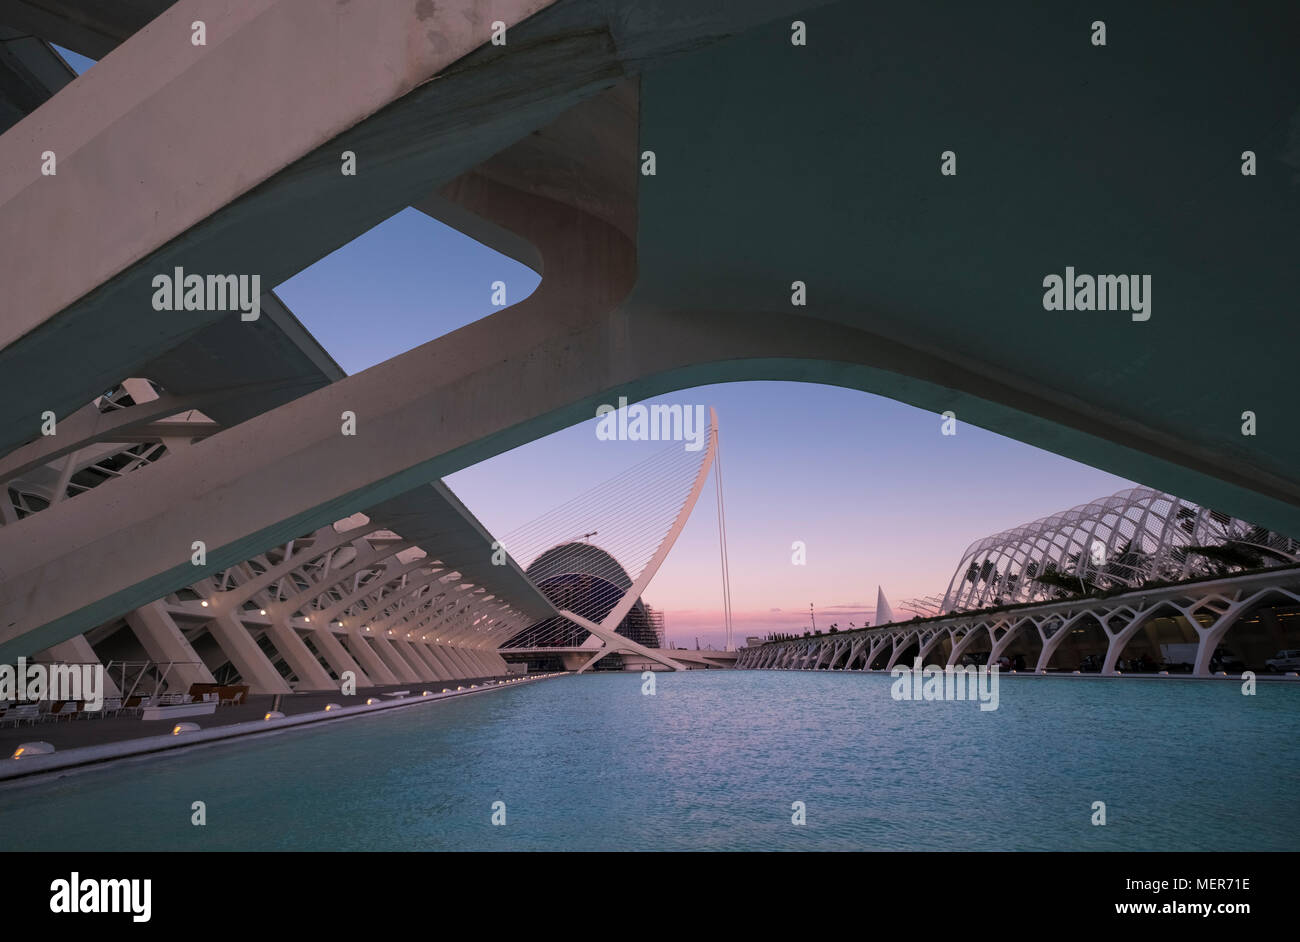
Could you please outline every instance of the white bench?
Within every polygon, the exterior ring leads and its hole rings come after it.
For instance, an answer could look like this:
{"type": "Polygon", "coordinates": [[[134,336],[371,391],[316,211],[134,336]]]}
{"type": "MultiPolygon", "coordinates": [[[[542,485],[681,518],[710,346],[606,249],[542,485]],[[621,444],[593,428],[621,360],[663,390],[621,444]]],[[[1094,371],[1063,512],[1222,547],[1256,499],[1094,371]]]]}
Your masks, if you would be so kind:
{"type": "Polygon", "coordinates": [[[217,707],[217,703],[210,701],[200,702],[153,706],[145,707],[141,714],[141,720],[157,720],[183,716],[206,715],[214,713],[217,707]]]}
{"type": "Polygon", "coordinates": [[[22,704],[7,710],[0,719],[0,725],[11,722],[16,726],[23,722],[34,724],[40,717],[40,704],[22,704]]]}

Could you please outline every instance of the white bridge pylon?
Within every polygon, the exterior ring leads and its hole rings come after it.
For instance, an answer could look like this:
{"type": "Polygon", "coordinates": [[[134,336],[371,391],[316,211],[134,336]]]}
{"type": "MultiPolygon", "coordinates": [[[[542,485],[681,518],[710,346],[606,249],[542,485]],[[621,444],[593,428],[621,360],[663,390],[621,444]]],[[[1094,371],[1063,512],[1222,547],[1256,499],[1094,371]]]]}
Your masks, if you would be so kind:
{"type": "Polygon", "coordinates": [[[674,670],[687,670],[683,664],[658,650],[644,645],[617,633],[617,627],[629,613],[656,574],[684,528],[705,486],[717,452],[718,426],[716,411],[710,406],[710,422],[706,446],[689,491],[662,539],[653,554],[615,604],[598,622],[566,608],[556,608],[559,616],[577,624],[603,643],[592,658],[577,671],[582,674],[611,652],[634,654],[654,661],[674,670]]]}

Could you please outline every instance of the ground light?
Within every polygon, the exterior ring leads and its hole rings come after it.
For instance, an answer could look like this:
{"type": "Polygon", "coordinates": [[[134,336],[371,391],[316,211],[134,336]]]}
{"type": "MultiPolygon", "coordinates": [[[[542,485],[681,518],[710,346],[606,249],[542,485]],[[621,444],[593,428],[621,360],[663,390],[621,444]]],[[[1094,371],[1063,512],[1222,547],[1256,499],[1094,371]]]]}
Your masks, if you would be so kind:
{"type": "Polygon", "coordinates": [[[20,744],[11,756],[12,759],[41,755],[47,755],[55,752],[55,748],[52,744],[42,741],[30,742],[20,744]]]}
{"type": "Polygon", "coordinates": [[[198,724],[190,722],[182,722],[176,724],[172,731],[171,735],[179,735],[183,733],[199,731],[200,727],[198,724]]]}

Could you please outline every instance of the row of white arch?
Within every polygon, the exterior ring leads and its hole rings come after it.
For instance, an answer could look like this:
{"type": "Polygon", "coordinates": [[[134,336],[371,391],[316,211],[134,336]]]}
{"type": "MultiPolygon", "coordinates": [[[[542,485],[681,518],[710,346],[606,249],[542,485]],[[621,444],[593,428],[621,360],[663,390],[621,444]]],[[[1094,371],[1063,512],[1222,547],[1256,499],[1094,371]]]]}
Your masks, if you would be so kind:
{"type": "Polygon", "coordinates": [[[989,663],[995,662],[1024,631],[1035,631],[1042,650],[1031,670],[1046,673],[1060,645],[1078,625],[1095,621],[1106,634],[1107,648],[1101,671],[1102,675],[1118,675],[1117,664],[1127,644],[1153,617],[1183,615],[1196,632],[1198,648],[1192,674],[1209,677],[1211,657],[1230,628],[1243,616],[1264,603],[1300,604],[1300,570],[1287,569],[1131,592],[1110,598],[1054,602],[995,612],[955,614],[917,624],[900,624],[773,643],[741,650],[736,667],[742,669],[867,670],[887,651],[884,670],[892,669],[912,648],[925,664],[942,639],[950,642],[945,665],[956,665],[977,640],[987,639],[990,645],[989,663]]]}

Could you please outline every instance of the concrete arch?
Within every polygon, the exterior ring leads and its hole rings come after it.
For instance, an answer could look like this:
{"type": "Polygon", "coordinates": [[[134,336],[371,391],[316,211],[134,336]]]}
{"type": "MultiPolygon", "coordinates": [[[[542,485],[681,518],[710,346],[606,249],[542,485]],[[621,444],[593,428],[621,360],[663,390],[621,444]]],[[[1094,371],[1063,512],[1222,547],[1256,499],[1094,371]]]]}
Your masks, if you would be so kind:
{"type": "Polygon", "coordinates": [[[924,632],[917,632],[921,643],[918,651],[918,655],[924,664],[929,654],[943,638],[945,633],[938,629],[933,629],[927,634],[924,632]]]}
{"type": "Polygon", "coordinates": [[[864,650],[869,650],[869,638],[864,637],[856,641],[851,645],[848,657],[843,668],[845,670],[850,670],[854,669],[854,665],[862,655],[864,650]]]}
{"type": "Polygon", "coordinates": [[[961,657],[974,642],[987,639],[991,651],[997,640],[993,635],[992,626],[982,622],[966,630],[960,640],[955,642],[945,667],[959,664],[961,657]]]}
{"type": "Polygon", "coordinates": [[[848,653],[851,648],[851,644],[846,640],[836,642],[831,658],[827,663],[827,670],[834,670],[842,655],[848,653]]]}
{"type": "Polygon", "coordinates": [[[1200,675],[1210,674],[1209,663],[1215,651],[1228,632],[1244,614],[1271,599],[1286,599],[1292,602],[1300,603],[1300,594],[1277,587],[1270,587],[1235,601],[1219,615],[1211,625],[1201,630],[1201,640],[1194,672],[1200,675]]]}
{"type": "Polygon", "coordinates": [[[903,631],[895,634],[893,640],[893,649],[884,669],[888,671],[893,669],[901,658],[910,652],[913,645],[920,646],[919,632],[903,631]]]}
{"type": "MultiPolygon", "coordinates": [[[[688,320],[639,315],[632,323],[619,312],[565,337],[565,345],[615,352],[611,369],[584,394],[572,387],[559,396],[553,374],[536,377],[538,396],[507,397],[488,415],[463,420],[456,431],[441,422],[433,426],[421,395],[389,414],[372,417],[376,448],[360,468],[330,430],[312,444],[311,459],[340,470],[274,510],[258,505],[259,481],[294,473],[306,459],[302,451],[278,463],[274,447],[226,452],[227,485],[243,496],[244,512],[191,502],[183,516],[176,508],[169,482],[183,480],[193,469],[181,465],[208,461],[224,435],[203,441],[167,462],[170,478],[149,467],[118,483],[118,496],[139,508],[122,528],[121,517],[103,518],[104,539],[138,547],[157,547],[130,569],[137,575],[102,575],[83,593],[121,607],[154,592],[125,585],[151,569],[150,586],[161,577],[180,586],[193,579],[193,570],[176,565],[171,545],[188,545],[185,536],[197,529],[212,534],[218,565],[246,557],[290,533],[337,514],[336,493],[366,494],[366,504],[394,494],[432,475],[444,475],[475,460],[589,415],[592,403],[619,391],[637,399],[706,381],[799,378],[821,374],[827,364],[836,363],[838,384],[889,394],[901,374],[878,366],[886,352],[876,340],[834,326],[810,332],[786,314],[746,317],[743,330],[733,316],[701,314],[688,320]],[[615,323],[639,335],[629,346],[613,339],[615,323]],[[507,425],[513,430],[506,439],[498,430],[507,425]]],[[[369,396],[372,385],[422,387],[401,378],[412,370],[425,377],[447,373],[442,341],[435,342],[248,421],[244,434],[272,444],[281,438],[276,426],[317,410],[329,415],[369,396]]],[[[85,629],[100,607],[46,593],[38,600],[14,608],[23,614],[0,637],[7,638],[42,629],[30,642],[47,646],[85,629]]],[[[558,264],[533,297],[480,323],[495,321],[492,337],[528,338],[529,359],[537,362],[551,341],[537,335],[537,324],[553,322],[556,300],[567,290],[558,264]]],[[[39,566],[43,578],[70,571],[89,572],[81,550],[58,547],[20,559],[7,552],[0,532],[0,566],[26,573],[39,566]]],[[[914,378],[908,385],[911,401],[938,406],[952,402],[949,389],[914,378]]],[[[514,360],[502,351],[511,374],[498,377],[453,370],[455,380],[471,387],[483,381],[515,387],[520,381],[514,360]]],[[[891,367],[905,361],[919,377],[937,370],[916,353],[893,346],[891,367]]],[[[80,499],[82,523],[93,531],[101,516],[95,493],[80,499]]],[[[471,324],[451,346],[464,348],[463,362],[474,362],[470,349],[483,331],[471,324]]],[[[582,293],[589,312],[593,293],[604,306],[615,289],[582,293]]],[[[602,257],[621,237],[605,235],[598,240],[602,257]]],[[[587,218],[575,227],[586,234],[599,225],[587,218]]],[[[998,397],[1020,404],[1022,397],[1003,390],[998,397]]],[[[626,259],[604,269],[615,273],[628,264],[626,259]]],[[[1095,426],[1094,419],[1075,416],[1078,425],[1095,426]]],[[[544,241],[550,243],[571,241],[554,234],[544,241]]],[[[53,506],[42,517],[61,511],[53,506]]]]}
{"type": "Polygon", "coordinates": [[[1108,616],[1104,613],[1097,613],[1089,609],[1074,614],[1063,620],[1057,629],[1050,637],[1045,634],[1044,628],[1041,624],[1038,628],[1042,646],[1038,660],[1034,669],[1038,674],[1046,672],[1056,652],[1076,625],[1089,618],[1097,622],[1109,647],[1109,635],[1106,631],[1106,620],[1108,616]]]}
{"type": "MultiPolygon", "coordinates": [[[[1032,617],[1024,617],[1013,621],[1009,625],[994,643],[989,656],[989,663],[995,662],[1012,643],[1027,628],[1031,629],[1041,647],[1042,639],[1037,622],[1032,617]]],[[[1041,658],[1041,650],[1039,657],[1035,661],[1041,658]]]]}
{"type": "Polygon", "coordinates": [[[863,669],[870,670],[882,669],[887,661],[879,661],[880,657],[888,650],[892,657],[894,642],[892,634],[886,634],[872,640],[863,669]],[[876,667],[877,662],[881,664],[881,668],[876,667]]]}
{"type": "Polygon", "coordinates": [[[1146,623],[1164,611],[1170,611],[1188,620],[1200,637],[1201,630],[1195,619],[1191,615],[1190,609],[1172,600],[1163,600],[1134,614],[1117,630],[1112,629],[1108,619],[1103,624],[1109,636],[1108,648],[1101,672],[1104,675],[1114,675],[1119,657],[1130,640],[1146,623]]]}

